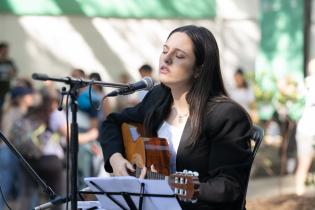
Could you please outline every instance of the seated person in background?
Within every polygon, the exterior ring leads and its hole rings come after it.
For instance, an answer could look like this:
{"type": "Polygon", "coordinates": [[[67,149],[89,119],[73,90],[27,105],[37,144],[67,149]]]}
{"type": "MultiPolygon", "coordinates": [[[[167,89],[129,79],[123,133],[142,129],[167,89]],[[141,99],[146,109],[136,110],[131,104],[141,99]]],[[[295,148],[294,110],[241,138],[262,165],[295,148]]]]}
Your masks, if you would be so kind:
{"type": "Polygon", "coordinates": [[[234,75],[235,84],[235,88],[231,90],[230,97],[237,102],[242,106],[250,113],[250,111],[252,107],[255,100],[254,92],[253,91],[246,80],[244,73],[244,71],[240,68],[238,68],[234,75]]]}

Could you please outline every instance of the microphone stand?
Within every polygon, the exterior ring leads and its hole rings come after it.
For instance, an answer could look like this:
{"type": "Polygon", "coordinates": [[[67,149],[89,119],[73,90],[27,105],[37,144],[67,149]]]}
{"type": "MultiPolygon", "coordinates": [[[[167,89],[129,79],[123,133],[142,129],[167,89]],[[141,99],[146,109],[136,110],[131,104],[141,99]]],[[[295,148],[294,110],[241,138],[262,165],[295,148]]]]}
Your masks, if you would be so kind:
{"type": "Polygon", "coordinates": [[[107,87],[122,88],[129,87],[128,85],[122,84],[106,83],[101,81],[87,80],[79,79],[68,77],[64,78],[50,77],[44,74],[39,74],[35,73],[31,75],[34,80],[48,81],[47,80],[51,81],[62,82],[71,86],[68,92],[71,99],[71,105],[70,105],[72,113],[71,131],[70,142],[71,161],[72,165],[71,170],[71,209],[73,210],[77,210],[77,174],[78,166],[77,168],[78,148],[78,130],[77,115],[78,105],[77,101],[78,93],[79,89],[86,86],[94,84],[103,86],[107,87]]]}

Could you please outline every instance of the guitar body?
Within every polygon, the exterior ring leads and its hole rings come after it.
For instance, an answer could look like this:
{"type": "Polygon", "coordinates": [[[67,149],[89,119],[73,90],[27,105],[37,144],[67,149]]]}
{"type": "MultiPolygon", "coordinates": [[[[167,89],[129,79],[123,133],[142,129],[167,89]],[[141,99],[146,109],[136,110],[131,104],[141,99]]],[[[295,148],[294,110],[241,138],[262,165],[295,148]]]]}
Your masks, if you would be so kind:
{"type": "Polygon", "coordinates": [[[174,191],[180,200],[187,202],[196,202],[199,191],[199,183],[198,174],[190,171],[177,172],[174,174],[170,174],[169,168],[170,156],[169,148],[167,140],[162,138],[148,138],[142,137],[144,133],[144,127],[140,124],[132,124],[122,123],[122,135],[124,144],[126,159],[134,165],[136,165],[136,177],[139,177],[140,171],[139,169],[143,168],[145,166],[149,170],[152,164],[157,171],[158,172],[153,172],[147,171],[146,178],[153,179],[163,179],[167,178],[168,182],[170,186],[174,191]]]}
{"type": "Polygon", "coordinates": [[[125,151],[126,159],[133,164],[134,164],[139,168],[143,168],[145,165],[149,170],[152,164],[156,170],[161,174],[165,176],[169,176],[170,174],[169,168],[170,156],[168,143],[166,139],[154,137],[152,138],[148,138],[142,137],[144,133],[144,127],[140,124],[132,124],[122,123],[122,133],[125,151]]]}

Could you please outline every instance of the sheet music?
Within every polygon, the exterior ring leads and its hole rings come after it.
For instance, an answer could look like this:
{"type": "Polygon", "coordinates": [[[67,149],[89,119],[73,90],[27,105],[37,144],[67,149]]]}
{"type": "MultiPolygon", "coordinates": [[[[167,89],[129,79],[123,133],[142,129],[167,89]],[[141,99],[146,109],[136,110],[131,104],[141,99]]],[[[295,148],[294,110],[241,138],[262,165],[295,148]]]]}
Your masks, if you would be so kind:
{"type": "Polygon", "coordinates": [[[100,210],[106,210],[103,208],[101,208],[101,205],[99,201],[78,201],[77,208],[78,206],[78,210],[87,210],[91,209],[100,210]]]}
{"type": "MultiPolygon", "coordinates": [[[[141,183],[145,183],[144,193],[151,194],[155,194],[172,195],[174,194],[167,182],[164,180],[151,180],[139,179],[134,177],[128,176],[122,176],[120,177],[90,177],[84,179],[88,186],[95,192],[100,192],[95,186],[91,184],[91,181],[95,183],[100,187],[106,192],[121,192],[140,193],[141,183]]],[[[181,210],[181,208],[177,201],[176,197],[167,197],[163,198],[159,197],[144,197],[143,204],[143,210],[163,210],[168,209],[177,210],[181,210]]],[[[96,195],[97,199],[101,202],[101,207],[107,210],[121,210],[121,208],[112,201],[105,195],[96,195]]],[[[130,209],[125,201],[121,195],[113,195],[111,196],[126,208],[126,209],[130,209]]],[[[139,208],[139,196],[131,196],[132,199],[137,208],[139,208]]]]}

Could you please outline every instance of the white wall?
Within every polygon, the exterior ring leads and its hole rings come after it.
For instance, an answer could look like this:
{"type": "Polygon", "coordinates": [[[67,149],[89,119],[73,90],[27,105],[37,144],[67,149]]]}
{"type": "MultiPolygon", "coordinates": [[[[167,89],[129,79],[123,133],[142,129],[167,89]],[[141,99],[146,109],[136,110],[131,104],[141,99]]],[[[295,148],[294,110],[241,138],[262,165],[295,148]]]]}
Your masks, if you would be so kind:
{"type": "Polygon", "coordinates": [[[74,16],[49,17],[43,16],[16,16],[5,14],[0,14],[0,41],[9,41],[11,48],[10,55],[15,61],[20,71],[20,75],[30,75],[34,72],[46,73],[52,76],[66,76],[74,68],[81,68],[89,72],[96,71],[101,73],[104,81],[117,82],[120,74],[126,71],[131,74],[133,80],[140,79],[137,70],[143,63],[150,63],[157,71],[158,65],[158,58],[161,51],[161,47],[169,32],[176,27],[187,24],[201,25],[210,29],[216,37],[220,48],[222,60],[222,67],[226,80],[229,81],[235,69],[240,66],[247,70],[253,70],[260,38],[258,18],[259,11],[258,0],[253,1],[239,0],[219,0],[217,4],[217,17],[213,20],[155,20],[115,19],[93,18],[74,16]]]}
{"type": "Polygon", "coordinates": [[[242,67],[246,71],[254,71],[256,57],[258,54],[260,37],[259,20],[258,21],[259,13],[259,1],[257,0],[252,1],[242,0],[217,0],[217,16],[216,21],[220,32],[218,35],[221,40],[221,46],[220,46],[222,66],[225,80],[228,87],[233,84],[233,76],[234,72],[238,67],[242,67]]]}

